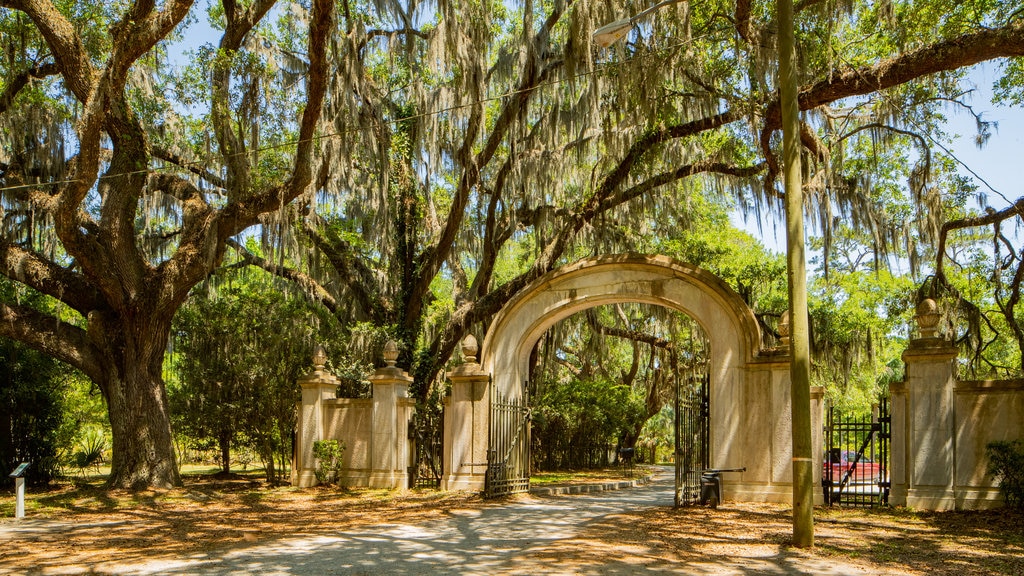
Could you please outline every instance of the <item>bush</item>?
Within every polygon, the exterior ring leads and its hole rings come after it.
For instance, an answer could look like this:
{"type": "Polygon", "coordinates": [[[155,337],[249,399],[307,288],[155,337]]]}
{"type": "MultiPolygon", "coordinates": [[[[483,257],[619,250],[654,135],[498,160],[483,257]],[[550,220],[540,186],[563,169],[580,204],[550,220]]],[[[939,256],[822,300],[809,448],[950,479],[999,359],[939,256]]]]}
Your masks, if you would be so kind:
{"type": "Polygon", "coordinates": [[[68,369],[58,362],[15,341],[0,337],[0,471],[5,475],[23,461],[32,463],[25,480],[32,486],[47,485],[53,478],[61,476],[60,453],[69,444],[74,432],[65,420],[67,379],[62,374],[68,369]]]}
{"type": "Polygon", "coordinates": [[[73,463],[79,470],[81,474],[84,474],[86,469],[92,467],[98,471],[98,467],[103,461],[104,455],[108,448],[107,442],[102,432],[94,431],[91,433],[87,434],[79,444],[79,450],[73,454],[73,463]]]}
{"type": "Polygon", "coordinates": [[[340,474],[342,457],[345,447],[343,443],[336,440],[324,440],[320,441],[315,441],[313,447],[313,454],[316,461],[315,476],[320,484],[330,484],[336,482],[340,474]]]}
{"type": "Polygon", "coordinates": [[[1001,441],[989,443],[986,448],[988,459],[988,472],[998,481],[1008,506],[1018,508],[1024,508],[1024,442],[1017,440],[1012,441],[1001,441]]]}

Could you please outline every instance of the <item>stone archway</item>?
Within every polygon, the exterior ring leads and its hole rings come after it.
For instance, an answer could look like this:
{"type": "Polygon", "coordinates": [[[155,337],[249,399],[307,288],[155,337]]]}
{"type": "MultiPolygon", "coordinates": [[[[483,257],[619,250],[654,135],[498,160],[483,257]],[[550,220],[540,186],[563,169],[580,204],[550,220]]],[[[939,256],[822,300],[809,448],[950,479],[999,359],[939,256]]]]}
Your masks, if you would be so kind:
{"type": "MultiPolygon", "coordinates": [[[[516,294],[493,320],[482,346],[479,365],[471,371],[491,378],[491,385],[505,397],[518,397],[527,374],[530,352],[542,335],[562,318],[599,305],[632,302],[660,305],[685,313],[702,326],[711,341],[709,372],[711,391],[711,426],[710,455],[712,468],[746,468],[747,472],[727,474],[724,485],[725,497],[737,500],[791,502],[792,495],[789,357],[776,350],[762,350],[760,330],[750,309],[724,281],[708,272],[664,256],[614,255],[587,259],[544,275],[516,294]]],[[[819,446],[821,438],[821,390],[812,395],[812,429],[819,446]]],[[[821,453],[816,449],[815,481],[820,481],[821,453]]],[[[475,479],[461,486],[475,486],[475,479]]]]}

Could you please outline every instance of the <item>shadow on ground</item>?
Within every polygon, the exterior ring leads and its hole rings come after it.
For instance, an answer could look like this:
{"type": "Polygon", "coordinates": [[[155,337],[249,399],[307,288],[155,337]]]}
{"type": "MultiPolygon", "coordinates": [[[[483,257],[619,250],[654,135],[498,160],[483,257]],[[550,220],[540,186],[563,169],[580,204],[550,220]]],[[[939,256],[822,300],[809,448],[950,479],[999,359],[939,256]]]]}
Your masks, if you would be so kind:
{"type": "Polygon", "coordinates": [[[717,510],[702,508],[673,510],[671,486],[665,480],[646,487],[580,496],[522,497],[491,503],[467,494],[358,492],[274,490],[211,494],[195,489],[146,498],[124,497],[74,503],[74,509],[58,518],[0,522],[0,573],[195,574],[492,574],[515,573],[576,574],[959,574],[1024,573],[1024,515],[1018,512],[914,513],[903,510],[876,511],[819,509],[816,514],[817,547],[811,551],[790,548],[790,510],[777,505],[728,503],[717,510]]]}

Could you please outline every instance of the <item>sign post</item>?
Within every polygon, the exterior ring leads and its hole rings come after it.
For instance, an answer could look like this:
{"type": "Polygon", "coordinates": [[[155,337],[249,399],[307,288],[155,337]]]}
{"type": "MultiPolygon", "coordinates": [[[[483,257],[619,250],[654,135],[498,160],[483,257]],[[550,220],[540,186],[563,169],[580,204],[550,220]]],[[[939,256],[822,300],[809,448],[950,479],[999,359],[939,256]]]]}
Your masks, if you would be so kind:
{"type": "Polygon", "coordinates": [[[24,462],[19,465],[9,476],[15,479],[16,496],[15,519],[22,519],[25,515],[25,505],[24,501],[25,495],[25,475],[26,471],[29,466],[29,462],[24,462]]]}

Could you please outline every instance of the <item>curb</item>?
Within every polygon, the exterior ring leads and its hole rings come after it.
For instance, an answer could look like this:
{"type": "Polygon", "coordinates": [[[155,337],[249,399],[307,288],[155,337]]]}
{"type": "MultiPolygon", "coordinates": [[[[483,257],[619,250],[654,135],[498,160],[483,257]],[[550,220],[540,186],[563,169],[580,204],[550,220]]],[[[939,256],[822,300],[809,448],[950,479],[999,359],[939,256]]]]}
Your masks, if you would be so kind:
{"type": "Polygon", "coordinates": [[[597,484],[586,484],[530,488],[530,495],[561,495],[580,494],[605,491],[618,490],[641,486],[652,481],[654,477],[653,474],[638,479],[626,481],[601,483],[597,484]]]}

